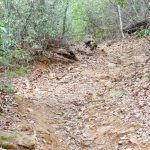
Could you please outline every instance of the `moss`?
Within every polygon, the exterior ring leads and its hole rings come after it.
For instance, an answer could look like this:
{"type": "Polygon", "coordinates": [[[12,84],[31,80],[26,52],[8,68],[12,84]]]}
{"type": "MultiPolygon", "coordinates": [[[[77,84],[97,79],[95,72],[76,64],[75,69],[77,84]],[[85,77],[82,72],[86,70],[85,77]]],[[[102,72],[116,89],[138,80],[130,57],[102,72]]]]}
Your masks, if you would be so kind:
{"type": "Polygon", "coordinates": [[[7,149],[15,149],[16,147],[16,145],[11,142],[13,141],[11,141],[13,137],[11,137],[11,136],[6,134],[6,137],[4,133],[0,133],[0,147],[7,149]]]}
{"type": "Polygon", "coordinates": [[[7,149],[15,149],[16,147],[13,143],[5,142],[4,143],[0,143],[0,147],[7,149]]]}
{"type": "Polygon", "coordinates": [[[8,138],[2,135],[0,135],[0,142],[3,141],[7,140],[8,138]]]}

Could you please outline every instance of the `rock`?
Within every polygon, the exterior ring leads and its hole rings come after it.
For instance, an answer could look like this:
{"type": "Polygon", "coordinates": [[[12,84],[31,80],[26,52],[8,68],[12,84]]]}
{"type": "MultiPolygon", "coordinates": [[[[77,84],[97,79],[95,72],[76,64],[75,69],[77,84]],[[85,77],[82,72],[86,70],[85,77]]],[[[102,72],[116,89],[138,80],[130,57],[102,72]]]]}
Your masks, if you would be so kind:
{"type": "Polygon", "coordinates": [[[106,80],[110,79],[110,75],[108,74],[98,74],[98,73],[94,75],[94,79],[99,80],[106,80]]]}
{"type": "Polygon", "coordinates": [[[98,149],[99,150],[103,150],[104,149],[103,146],[99,146],[98,149]]]}
{"type": "Polygon", "coordinates": [[[0,146],[1,148],[10,149],[16,150],[19,149],[20,145],[22,147],[24,147],[30,150],[34,150],[35,148],[35,136],[31,135],[28,135],[24,133],[20,132],[21,133],[17,132],[12,132],[4,131],[0,131],[0,146]]]}
{"type": "Polygon", "coordinates": [[[127,57],[123,58],[122,59],[122,63],[124,67],[129,66],[132,64],[136,63],[135,62],[133,58],[134,57],[130,57],[126,58],[127,57]]]}
{"type": "Polygon", "coordinates": [[[112,127],[110,126],[102,126],[98,128],[96,133],[98,134],[96,135],[102,136],[106,133],[110,131],[112,127]]]}
{"type": "Polygon", "coordinates": [[[18,138],[17,143],[17,145],[25,147],[31,150],[33,150],[35,147],[35,137],[32,135],[28,135],[22,134],[20,138],[18,138]]]}
{"type": "Polygon", "coordinates": [[[107,40],[106,46],[110,46],[117,42],[116,40],[109,40],[108,42],[107,40]]]}
{"type": "Polygon", "coordinates": [[[138,139],[133,137],[128,140],[133,144],[134,144],[138,145],[139,143],[139,141],[137,140],[138,139]]]}
{"type": "Polygon", "coordinates": [[[12,142],[15,141],[16,135],[11,135],[11,133],[7,132],[0,132],[0,147],[7,149],[17,149],[17,145],[16,142],[12,142]]]}
{"type": "Polygon", "coordinates": [[[145,73],[143,77],[142,78],[143,81],[146,82],[150,82],[150,74],[149,73],[145,73]]]}
{"type": "Polygon", "coordinates": [[[122,89],[112,89],[110,92],[110,97],[112,97],[121,98],[125,93],[126,92],[122,89]]]}
{"type": "Polygon", "coordinates": [[[27,111],[31,113],[33,112],[33,109],[29,108],[27,108],[27,111]]]}
{"type": "Polygon", "coordinates": [[[109,134],[114,134],[119,135],[126,134],[130,133],[135,132],[135,128],[133,127],[128,128],[130,129],[121,129],[111,130],[109,134]]]}
{"type": "Polygon", "coordinates": [[[24,122],[25,123],[21,123],[18,127],[19,131],[28,131],[32,128],[30,128],[29,124],[28,124],[24,122]]]}
{"type": "Polygon", "coordinates": [[[86,147],[90,147],[91,143],[88,141],[81,141],[81,143],[80,144],[83,149],[88,148],[86,147]]]}
{"type": "Polygon", "coordinates": [[[121,139],[119,142],[118,140],[118,145],[122,145],[123,143],[123,141],[121,139]]]}
{"type": "Polygon", "coordinates": [[[4,143],[0,143],[0,145],[2,148],[9,149],[17,150],[17,146],[15,144],[8,142],[2,142],[4,143]]]}
{"type": "Polygon", "coordinates": [[[116,68],[116,64],[111,62],[108,62],[107,65],[109,68],[114,68],[112,69],[116,68]]]}
{"type": "Polygon", "coordinates": [[[145,60],[145,55],[142,55],[138,56],[134,56],[133,58],[136,63],[145,63],[146,59],[145,60]]]}
{"type": "Polygon", "coordinates": [[[103,48],[99,50],[99,55],[104,57],[108,56],[108,55],[105,49],[103,48]]]}

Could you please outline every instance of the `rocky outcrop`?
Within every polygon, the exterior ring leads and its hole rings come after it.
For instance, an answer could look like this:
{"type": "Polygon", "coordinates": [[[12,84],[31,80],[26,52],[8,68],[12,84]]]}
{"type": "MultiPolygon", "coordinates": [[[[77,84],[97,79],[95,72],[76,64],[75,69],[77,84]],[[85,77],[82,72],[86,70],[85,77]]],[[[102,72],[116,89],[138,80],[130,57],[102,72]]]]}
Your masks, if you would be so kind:
{"type": "Polygon", "coordinates": [[[30,135],[20,132],[15,132],[1,131],[0,134],[0,147],[4,149],[11,149],[16,150],[21,148],[21,147],[25,149],[34,150],[35,148],[35,137],[34,135],[30,135]]]}

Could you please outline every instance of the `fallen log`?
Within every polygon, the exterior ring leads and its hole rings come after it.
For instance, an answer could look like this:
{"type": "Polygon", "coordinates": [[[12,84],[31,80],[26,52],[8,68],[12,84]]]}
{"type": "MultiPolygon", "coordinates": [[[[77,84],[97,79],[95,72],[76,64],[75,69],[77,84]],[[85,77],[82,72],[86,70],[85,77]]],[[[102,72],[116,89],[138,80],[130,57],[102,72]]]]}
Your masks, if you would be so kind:
{"type": "Polygon", "coordinates": [[[56,50],[56,54],[64,57],[68,59],[72,59],[76,61],[77,60],[78,60],[74,52],[69,50],[70,51],[62,50],[64,51],[59,51],[57,52],[56,50]]]}
{"type": "Polygon", "coordinates": [[[61,37],[57,37],[53,38],[47,37],[47,38],[39,40],[37,41],[43,41],[41,42],[41,46],[40,50],[35,50],[34,55],[34,56],[39,58],[43,56],[45,57],[43,58],[49,58],[47,59],[54,57],[55,59],[55,57],[66,60],[66,59],[75,61],[78,60],[72,48],[72,45],[68,43],[65,39],[66,38],[61,37]]]}
{"type": "Polygon", "coordinates": [[[34,57],[36,60],[45,61],[51,59],[55,60],[55,59],[59,60],[59,58],[62,62],[64,59],[65,63],[68,59],[68,62],[76,61],[78,60],[74,52],[70,50],[66,49],[52,49],[47,51],[42,49],[38,49],[36,50],[31,54],[33,58],[34,57]]]}
{"type": "Polygon", "coordinates": [[[128,33],[130,35],[137,31],[140,31],[144,29],[148,29],[150,25],[150,22],[147,20],[144,20],[131,24],[128,26],[124,28],[123,27],[123,31],[124,33],[128,33]]]}

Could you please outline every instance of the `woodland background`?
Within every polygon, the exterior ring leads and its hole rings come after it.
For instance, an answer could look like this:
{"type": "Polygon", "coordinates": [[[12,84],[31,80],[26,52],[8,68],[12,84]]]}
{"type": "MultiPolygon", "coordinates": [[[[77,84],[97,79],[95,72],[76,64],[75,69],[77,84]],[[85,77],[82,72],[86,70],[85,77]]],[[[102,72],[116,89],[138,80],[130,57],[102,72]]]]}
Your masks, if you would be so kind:
{"type": "MultiPolygon", "coordinates": [[[[150,4],[148,0],[85,0],[35,0],[0,0],[0,46],[1,50],[15,49],[19,45],[26,43],[33,47],[38,47],[39,43],[38,39],[43,39],[49,37],[54,38],[60,36],[62,36],[69,41],[82,41],[86,34],[91,34],[99,42],[106,39],[121,36],[120,22],[124,27],[134,22],[141,20],[148,19],[149,15],[150,4]]],[[[143,31],[145,36],[150,31],[143,31]]]]}
{"type": "MultiPolygon", "coordinates": [[[[81,0],[1,0],[0,3],[0,70],[9,70],[9,76],[16,76],[16,71],[18,75],[19,74],[23,74],[27,71],[23,64],[26,64],[34,59],[29,53],[33,50],[38,49],[44,50],[49,49],[48,45],[51,40],[54,40],[54,44],[62,43],[69,44],[77,42],[82,42],[86,35],[92,35],[96,42],[100,43],[106,40],[125,36],[123,32],[123,28],[131,24],[142,20],[149,19],[150,2],[147,0],[81,0]],[[19,62],[23,65],[20,68],[19,62]],[[15,69],[15,73],[11,71],[15,69]]],[[[146,37],[150,33],[149,29],[144,29],[133,34],[138,37],[146,37]]],[[[61,48],[62,44],[58,47],[61,48]]]]}

